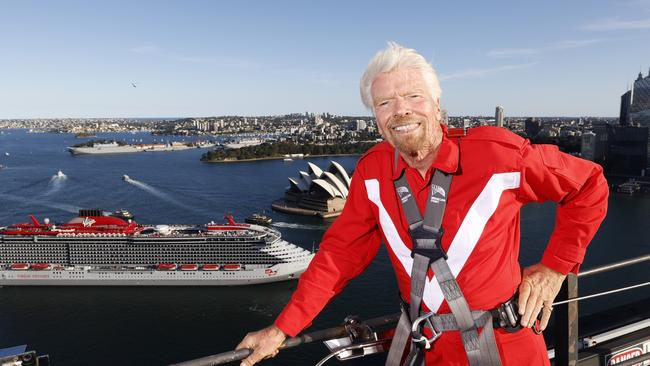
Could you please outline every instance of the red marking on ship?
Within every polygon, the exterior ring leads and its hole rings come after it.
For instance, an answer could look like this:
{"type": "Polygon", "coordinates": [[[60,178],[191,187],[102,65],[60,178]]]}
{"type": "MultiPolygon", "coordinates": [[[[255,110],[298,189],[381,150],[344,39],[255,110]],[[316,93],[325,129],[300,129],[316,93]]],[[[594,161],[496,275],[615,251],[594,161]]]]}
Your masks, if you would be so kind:
{"type": "Polygon", "coordinates": [[[184,264],[180,266],[180,270],[183,271],[195,271],[197,270],[199,266],[196,264],[184,264]]]}
{"type": "Polygon", "coordinates": [[[203,270],[206,271],[216,271],[220,269],[220,266],[217,264],[204,264],[202,267],[203,270]]]}
{"type": "Polygon", "coordinates": [[[144,229],[135,222],[127,222],[120,218],[111,216],[79,216],[63,224],[40,223],[33,215],[30,215],[31,223],[23,223],[15,224],[4,229],[0,230],[0,234],[5,235],[38,236],[54,236],[64,234],[117,234],[132,235],[144,229]]]}
{"type": "Polygon", "coordinates": [[[48,263],[36,263],[31,265],[31,269],[33,270],[40,271],[45,270],[49,270],[51,269],[51,265],[48,263]]]}
{"type": "Polygon", "coordinates": [[[277,272],[270,268],[268,268],[265,270],[265,274],[269,276],[272,276],[276,274],[277,272]]]}
{"type": "Polygon", "coordinates": [[[229,271],[237,271],[241,270],[242,267],[241,264],[225,264],[223,267],[224,270],[229,271]]]}
{"type": "Polygon", "coordinates": [[[218,224],[212,223],[205,225],[209,231],[214,231],[237,230],[245,230],[250,228],[250,224],[236,223],[232,215],[226,215],[225,218],[228,222],[225,224],[218,224]]]}
{"type": "Polygon", "coordinates": [[[177,269],[177,265],[174,263],[161,263],[155,268],[159,271],[173,271],[177,269]]]}

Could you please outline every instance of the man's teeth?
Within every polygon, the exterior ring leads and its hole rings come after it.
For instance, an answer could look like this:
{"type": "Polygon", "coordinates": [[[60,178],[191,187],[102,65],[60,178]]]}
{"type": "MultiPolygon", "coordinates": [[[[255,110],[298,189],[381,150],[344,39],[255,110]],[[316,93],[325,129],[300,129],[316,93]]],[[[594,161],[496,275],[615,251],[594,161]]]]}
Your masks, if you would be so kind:
{"type": "Polygon", "coordinates": [[[416,123],[411,123],[413,124],[408,124],[395,127],[394,128],[395,131],[403,132],[405,131],[409,131],[416,128],[419,125],[416,123]]]}

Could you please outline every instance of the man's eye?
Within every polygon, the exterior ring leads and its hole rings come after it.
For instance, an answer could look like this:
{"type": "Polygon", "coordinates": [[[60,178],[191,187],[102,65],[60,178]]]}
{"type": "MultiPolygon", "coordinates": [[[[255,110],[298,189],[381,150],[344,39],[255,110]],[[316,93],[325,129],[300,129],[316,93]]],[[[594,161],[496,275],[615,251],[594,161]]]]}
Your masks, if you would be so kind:
{"type": "Polygon", "coordinates": [[[384,106],[388,104],[388,101],[383,101],[379,103],[378,102],[378,106],[384,106]]]}
{"type": "Polygon", "coordinates": [[[413,94],[408,96],[410,97],[408,98],[411,98],[412,99],[421,97],[421,95],[419,94],[413,94]]]}

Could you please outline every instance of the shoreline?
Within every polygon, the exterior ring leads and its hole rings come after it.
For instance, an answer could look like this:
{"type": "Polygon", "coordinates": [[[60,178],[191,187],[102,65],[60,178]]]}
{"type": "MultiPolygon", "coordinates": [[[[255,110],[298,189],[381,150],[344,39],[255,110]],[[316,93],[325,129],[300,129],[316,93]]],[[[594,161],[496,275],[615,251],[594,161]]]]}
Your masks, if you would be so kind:
{"type": "MultiPolygon", "coordinates": [[[[202,160],[203,163],[230,163],[247,162],[269,160],[275,160],[288,158],[283,156],[278,157],[264,157],[248,159],[230,160],[202,160]]],[[[310,155],[304,156],[300,158],[290,158],[293,160],[302,160],[315,157],[343,156],[359,156],[364,153],[354,153],[352,154],[328,154],[310,155]]]]}

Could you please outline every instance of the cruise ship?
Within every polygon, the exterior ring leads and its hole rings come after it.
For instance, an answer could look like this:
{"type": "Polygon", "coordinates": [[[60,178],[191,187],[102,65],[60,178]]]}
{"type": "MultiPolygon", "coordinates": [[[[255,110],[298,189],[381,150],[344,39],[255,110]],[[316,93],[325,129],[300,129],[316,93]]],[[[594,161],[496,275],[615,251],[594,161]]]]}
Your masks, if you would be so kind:
{"type": "Polygon", "coordinates": [[[228,215],[226,223],[211,223],[204,225],[145,225],[136,223],[129,212],[121,211],[108,213],[98,209],[79,210],[79,215],[66,223],[54,224],[45,218],[42,223],[30,215],[31,222],[0,227],[0,286],[52,285],[63,286],[103,285],[124,286],[228,286],[264,283],[295,279],[306,269],[314,254],[282,239],[280,233],[275,229],[253,224],[237,223],[228,215]]]}

